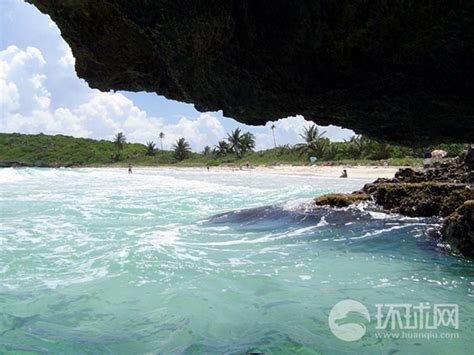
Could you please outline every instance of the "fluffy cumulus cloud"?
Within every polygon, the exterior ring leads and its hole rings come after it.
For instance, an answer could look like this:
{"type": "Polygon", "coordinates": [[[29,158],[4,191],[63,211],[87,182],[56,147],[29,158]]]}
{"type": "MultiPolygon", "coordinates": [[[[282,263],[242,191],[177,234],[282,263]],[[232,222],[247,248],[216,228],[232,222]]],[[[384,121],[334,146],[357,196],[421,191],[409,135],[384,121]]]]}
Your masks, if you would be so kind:
{"type": "MultiPolygon", "coordinates": [[[[138,107],[128,98],[120,93],[106,93],[91,89],[83,98],[79,98],[80,103],[71,107],[54,107],[51,95],[47,88],[48,76],[42,71],[46,63],[39,49],[31,47],[22,50],[13,45],[0,52],[0,81],[2,117],[0,123],[0,131],[5,132],[64,134],[83,137],[111,139],[116,132],[123,131],[131,142],[157,141],[160,131],[165,132],[165,148],[170,146],[178,137],[185,137],[194,149],[201,150],[205,145],[214,144],[226,134],[220,121],[214,116],[208,113],[201,114],[195,119],[183,117],[173,124],[166,124],[162,118],[152,117],[138,107]]],[[[74,61],[71,53],[67,51],[58,63],[73,70],[74,61]]]]}
{"type": "Polygon", "coordinates": [[[63,48],[64,54],[60,57],[58,61],[59,65],[63,67],[64,68],[70,69],[74,68],[75,63],[75,59],[69,46],[65,44],[64,43],[63,48]]]}
{"type": "Polygon", "coordinates": [[[225,136],[225,131],[223,126],[219,120],[214,116],[208,113],[202,113],[197,119],[192,120],[183,116],[175,125],[168,125],[164,127],[164,132],[167,132],[168,140],[173,141],[181,137],[184,137],[190,141],[193,146],[203,149],[207,145],[211,146],[215,144],[225,136]]]}
{"type": "Polygon", "coordinates": [[[0,101],[2,113],[15,111],[19,109],[23,106],[29,106],[30,102],[33,97],[31,94],[35,93],[37,97],[33,98],[44,105],[48,104],[48,98],[49,94],[41,83],[45,79],[39,74],[39,70],[44,66],[45,61],[41,53],[37,48],[29,47],[24,50],[20,50],[15,46],[10,46],[4,50],[0,51],[0,101]]]}

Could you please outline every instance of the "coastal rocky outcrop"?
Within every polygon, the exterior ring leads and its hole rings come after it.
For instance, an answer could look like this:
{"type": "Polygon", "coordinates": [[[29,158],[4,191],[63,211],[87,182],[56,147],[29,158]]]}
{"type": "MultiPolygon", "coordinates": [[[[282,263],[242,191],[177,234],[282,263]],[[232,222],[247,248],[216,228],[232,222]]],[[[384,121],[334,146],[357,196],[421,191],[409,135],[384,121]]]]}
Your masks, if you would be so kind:
{"type": "Polygon", "coordinates": [[[474,200],[469,200],[464,202],[461,206],[446,219],[442,227],[441,232],[445,240],[451,247],[455,251],[467,256],[474,257],[474,200]]]}
{"type": "Polygon", "coordinates": [[[351,194],[335,193],[322,195],[316,198],[315,201],[316,205],[323,206],[328,206],[341,208],[350,206],[351,204],[358,203],[369,200],[370,196],[363,192],[355,192],[351,194]]]}
{"type": "Polygon", "coordinates": [[[410,168],[400,169],[392,179],[379,179],[363,187],[362,191],[357,191],[350,194],[331,194],[320,196],[315,199],[315,204],[321,206],[344,207],[363,201],[371,200],[388,212],[414,217],[426,217],[437,216],[445,218],[441,229],[442,240],[451,245],[453,250],[467,256],[474,256],[474,190],[472,186],[474,182],[473,158],[474,151],[470,145],[464,155],[429,169],[417,170],[410,168]]]}
{"type": "Polygon", "coordinates": [[[224,115],[248,124],[262,125],[269,121],[298,114],[321,125],[336,124],[373,137],[401,143],[469,142],[474,131],[474,65],[474,1],[396,1],[374,0],[337,1],[315,0],[308,1],[274,0],[269,1],[233,0],[186,1],[182,0],[84,0],[78,1],[26,0],[51,17],[72,49],[77,74],[93,87],[103,91],[118,90],[155,92],[170,99],[194,104],[199,111],[223,110],[224,115]]]}
{"type": "Polygon", "coordinates": [[[464,184],[444,182],[399,183],[398,181],[391,183],[383,183],[371,184],[364,186],[364,191],[370,194],[376,203],[381,206],[387,211],[413,217],[423,217],[438,216],[445,217],[455,211],[465,200],[474,198],[474,190],[464,184]]]}

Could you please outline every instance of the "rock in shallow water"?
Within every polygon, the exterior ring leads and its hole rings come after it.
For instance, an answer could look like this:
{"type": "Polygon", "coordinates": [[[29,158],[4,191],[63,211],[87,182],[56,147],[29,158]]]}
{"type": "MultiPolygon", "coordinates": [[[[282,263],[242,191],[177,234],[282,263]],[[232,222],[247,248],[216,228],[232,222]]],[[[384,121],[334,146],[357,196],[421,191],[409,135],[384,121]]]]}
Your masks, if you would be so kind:
{"type": "Polygon", "coordinates": [[[441,230],[444,241],[450,243],[453,250],[457,251],[466,256],[474,256],[474,220],[473,215],[474,205],[473,172],[470,164],[472,151],[469,149],[464,155],[451,160],[431,169],[421,170],[415,170],[410,168],[400,169],[393,179],[379,179],[364,186],[363,191],[359,191],[349,194],[330,194],[321,196],[315,199],[316,205],[327,205],[335,207],[343,207],[371,198],[386,211],[413,217],[429,217],[433,216],[448,217],[445,221],[441,230]]]}
{"type": "Polygon", "coordinates": [[[424,217],[437,216],[446,217],[468,199],[474,199],[474,190],[463,184],[453,183],[429,182],[423,182],[421,183],[386,183],[378,184],[373,191],[372,195],[376,203],[388,211],[414,217],[424,217]]]}
{"type": "Polygon", "coordinates": [[[356,192],[355,193],[349,194],[339,193],[327,194],[320,196],[315,199],[315,204],[321,206],[342,207],[346,207],[352,204],[362,202],[367,200],[370,198],[368,194],[356,192]]]}

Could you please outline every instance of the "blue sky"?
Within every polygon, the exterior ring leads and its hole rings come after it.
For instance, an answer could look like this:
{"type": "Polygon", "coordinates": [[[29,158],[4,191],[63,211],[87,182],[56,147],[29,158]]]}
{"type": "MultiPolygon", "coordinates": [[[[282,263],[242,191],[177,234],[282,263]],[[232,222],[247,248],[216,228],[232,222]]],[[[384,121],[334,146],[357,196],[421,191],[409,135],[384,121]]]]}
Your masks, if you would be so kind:
{"type": "MultiPolygon", "coordinates": [[[[244,131],[251,131],[256,137],[258,150],[274,146],[269,122],[266,126],[249,126],[237,123],[235,120],[222,116],[222,112],[199,113],[192,105],[173,101],[152,93],[104,92],[89,88],[85,81],[77,77],[74,68],[74,58],[67,43],[61,38],[59,30],[49,17],[40,13],[35,7],[20,0],[0,0],[0,24],[1,28],[0,45],[0,103],[1,107],[0,132],[64,134],[80,137],[110,139],[119,131],[123,131],[131,142],[158,141],[158,135],[162,130],[165,134],[164,146],[166,150],[177,138],[183,136],[188,140],[194,150],[202,150],[205,145],[214,145],[234,128],[239,127],[244,131]]],[[[304,127],[310,125],[303,117],[297,116],[278,120],[275,132],[277,144],[294,144],[300,141],[299,134],[304,127]]],[[[322,128],[332,140],[342,140],[354,135],[352,131],[332,126],[322,128]]]]}

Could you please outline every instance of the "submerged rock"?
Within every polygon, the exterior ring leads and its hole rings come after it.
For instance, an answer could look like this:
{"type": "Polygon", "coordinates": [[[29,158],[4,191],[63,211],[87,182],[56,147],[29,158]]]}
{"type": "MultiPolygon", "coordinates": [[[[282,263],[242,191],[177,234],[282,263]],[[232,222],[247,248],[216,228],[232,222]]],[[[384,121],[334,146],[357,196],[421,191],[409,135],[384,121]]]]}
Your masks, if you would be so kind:
{"type": "Polygon", "coordinates": [[[474,200],[469,200],[464,202],[464,204],[451,214],[444,222],[441,231],[444,240],[451,245],[451,247],[454,251],[470,257],[474,257],[474,200]]]}

